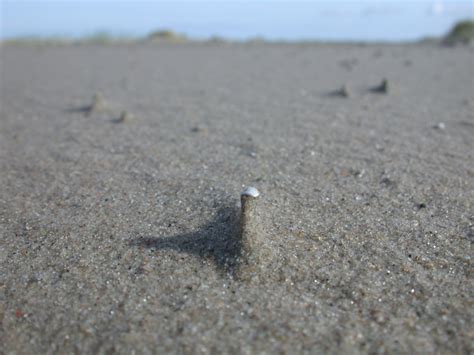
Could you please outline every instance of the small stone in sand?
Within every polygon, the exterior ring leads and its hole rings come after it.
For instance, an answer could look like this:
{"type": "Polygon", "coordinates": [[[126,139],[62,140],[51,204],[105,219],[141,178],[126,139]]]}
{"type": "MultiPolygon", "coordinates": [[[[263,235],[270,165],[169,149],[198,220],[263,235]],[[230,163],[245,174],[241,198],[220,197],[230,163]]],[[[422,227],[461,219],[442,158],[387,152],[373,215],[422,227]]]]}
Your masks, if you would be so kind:
{"type": "Polygon", "coordinates": [[[433,128],[441,130],[445,130],[446,128],[446,127],[445,123],[441,122],[435,125],[434,126],[433,128]]]}
{"type": "Polygon", "coordinates": [[[397,184],[390,178],[391,177],[385,176],[381,179],[380,183],[386,187],[393,187],[397,184]]]}

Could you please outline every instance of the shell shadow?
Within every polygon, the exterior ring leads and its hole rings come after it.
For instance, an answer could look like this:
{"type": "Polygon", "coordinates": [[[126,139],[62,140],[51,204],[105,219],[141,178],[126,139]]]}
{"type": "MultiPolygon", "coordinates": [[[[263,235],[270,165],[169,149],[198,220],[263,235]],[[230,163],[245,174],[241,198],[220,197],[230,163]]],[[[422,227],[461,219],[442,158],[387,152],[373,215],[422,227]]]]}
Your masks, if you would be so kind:
{"type": "Polygon", "coordinates": [[[384,78],[379,85],[373,87],[369,89],[370,92],[378,94],[387,94],[389,91],[389,84],[388,80],[384,78]]]}
{"type": "Polygon", "coordinates": [[[85,106],[80,106],[76,107],[68,108],[64,110],[65,113],[69,113],[82,114],[87,117],[88,116],[90,116],[93,110],[93,109],[92,105],[89,105],[85,106]]]}
{"type": "Polygon", "coordinates": [[[325,93],[324,95],[325,97],[338,98],[348,98],[352,95],[351,94],[348,88],[344,85],[342,87],[336,90],[330,91],[325,93]]]}
{"type": "Polygon", "coordinates": [[[236,207],[224,207],[219,209],[214,219],[193,232],[161,237],[155,236],[140,236],[130,242],[130,246],[135,246],[158,250],[169,250],[193,255],[203,259],[211,260],[219,272],[227,275],[236,276],[237,265],[242,252],[242,248],[241,243],[238,237],[238,211],[236,207]]]}

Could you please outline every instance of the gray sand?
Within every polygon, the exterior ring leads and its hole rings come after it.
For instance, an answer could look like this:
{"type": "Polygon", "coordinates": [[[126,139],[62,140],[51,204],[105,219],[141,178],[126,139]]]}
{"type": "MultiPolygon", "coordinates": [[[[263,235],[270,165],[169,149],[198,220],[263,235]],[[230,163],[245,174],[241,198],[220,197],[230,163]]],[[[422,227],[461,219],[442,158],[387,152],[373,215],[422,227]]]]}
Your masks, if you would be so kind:
{"type": "Polygon", "coordinates": [[[474,164],[474,51],[466,47],[444,48],[432,45],[202,44],[166,44],[103,46],[5,46],[1,47],[0,180],[0,353],[60,353],[81,352],[160,353],[164,352],[229,353],[283,352],[366,353],[468,353],[473,351],[473,286],[470,259],[473,238],[474,164]],[[241,279],[235,273],[238,245],[233,243],[240,192],[245,184],[258,187],[261,230],[270,256],[256,278],[241,279]],[[84,115],[84,110],[98,91],[103,95],[107,107],[84,115]],[[350,98],[327,95],[345,84],[351,89],[350,98]],[[390,90],[384,95],[370,90],[387,77],[390,90]],[[120,120],[122,111],[134,119],[120,120]]]}

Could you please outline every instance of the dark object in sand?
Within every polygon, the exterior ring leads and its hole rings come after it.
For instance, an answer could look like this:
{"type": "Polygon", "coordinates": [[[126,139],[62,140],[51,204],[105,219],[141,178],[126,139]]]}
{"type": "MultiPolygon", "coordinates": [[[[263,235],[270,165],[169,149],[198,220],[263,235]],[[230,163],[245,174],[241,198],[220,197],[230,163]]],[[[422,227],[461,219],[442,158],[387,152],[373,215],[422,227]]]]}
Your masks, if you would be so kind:
{"type": "Polygon", "coordinates": [[[195,126],[191,128],[191,132],[196,133],[207,133],[207,129],[208,128],[199,125],[195,126]]]}
{"type": "Polygon", "coordinates": [[[419,203],[418,205],[417,203],[417,207],[420,211],[420,209],[423,209],[427,207],[425,203],[419,203]]]}
{"type": "Polygon", "coordinates": [[[389,90],[389,84],[387,79],[385,77],[378,86],[373,87],[370,91],[376,93],[387,94],[389,90]]]}
{"type": "Polygon", "coordinates": [[[340,89],[334,91],[329,94],[331,96],[345,98],[347,98],[351,96],[351,93],[347,86],[347,85],[344,84],[340,89]]]}

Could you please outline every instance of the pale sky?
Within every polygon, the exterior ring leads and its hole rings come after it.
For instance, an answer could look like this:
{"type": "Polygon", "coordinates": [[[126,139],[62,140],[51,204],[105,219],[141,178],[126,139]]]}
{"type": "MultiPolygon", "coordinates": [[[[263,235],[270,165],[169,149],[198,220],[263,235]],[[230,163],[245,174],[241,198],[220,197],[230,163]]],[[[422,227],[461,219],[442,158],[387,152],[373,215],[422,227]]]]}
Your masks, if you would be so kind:
{"type": "Polygon", "coordinates": [[[428,36],[438,36],[444,34],[459,19],[474,18],[474,6],[471,0],[456,1],[452,0],[437,1],[419,0],[390,1],[386,0],[307,1],[249,0],[212,1],[192,0],[182,1],[123,0],[119,1],[105,0],[1,0],[1,38],[9,38],[23,36],[52,36],[79,37],[102,31],[115,35],[143,36],[154,30],[164,28],[183,33],[191,37],[204,38],[216,35],[233,39],[245,39],[258,36],[270,39],[298,40],[305,39],[332,40],[385,40],[389,41],[414,40],[428,36]]]}

